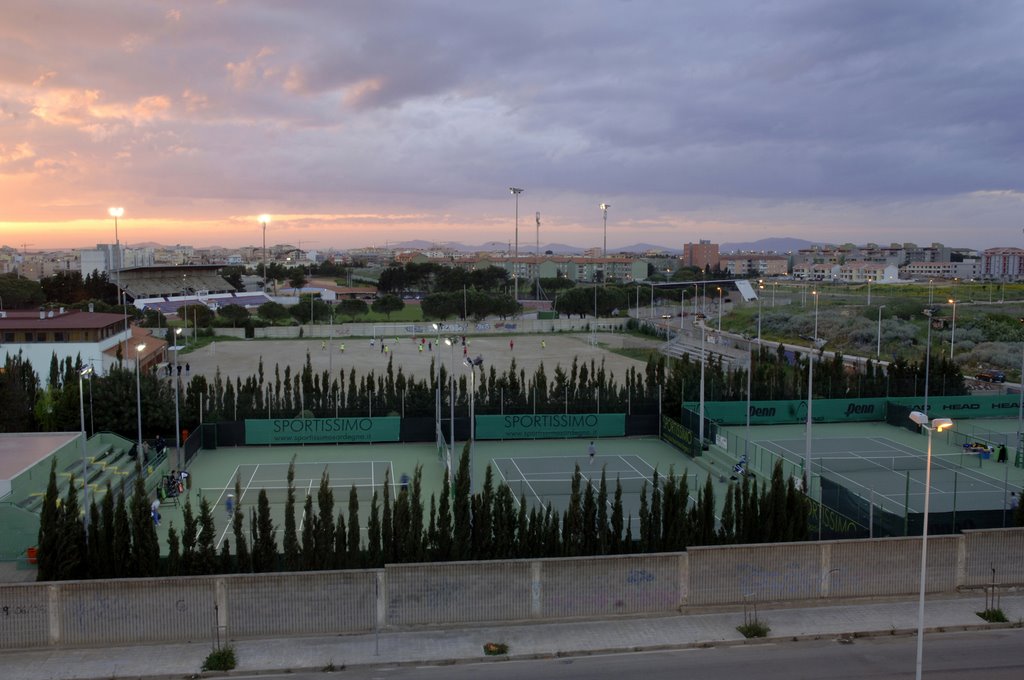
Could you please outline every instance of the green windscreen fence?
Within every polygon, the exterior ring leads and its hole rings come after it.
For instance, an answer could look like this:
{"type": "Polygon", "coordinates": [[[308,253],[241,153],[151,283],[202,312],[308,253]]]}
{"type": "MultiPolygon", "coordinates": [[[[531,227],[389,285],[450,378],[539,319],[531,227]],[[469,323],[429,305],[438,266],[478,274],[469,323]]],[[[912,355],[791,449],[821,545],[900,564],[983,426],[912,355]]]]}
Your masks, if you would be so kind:
{"type": "MultiPolygon", "coordinates": [[[[814,399],[810,405],[812,421],[819,422],[883,421],[889,419],[894,423],[912,410],[926,411],[923,397],[898,397],[893,398],[835,399],[814,399]]],[[[956,419],[1017,417],[1020,398],[1004,395],[928,397],[927,412],[930,417],[948,417],[956,419]]],[[[808,405],[807,400],[781,400],[777,401],[749,401],[750,424],[755,425],[793,424],[807,421],[808,405]]],[[[749,404],[745,401],[705,402],[705,415],[715,422],[726,425],[746,424],[749,404]]],[[[695,401],[684,404],[688,410],[695,410],[699,407],[695,401]]]]}

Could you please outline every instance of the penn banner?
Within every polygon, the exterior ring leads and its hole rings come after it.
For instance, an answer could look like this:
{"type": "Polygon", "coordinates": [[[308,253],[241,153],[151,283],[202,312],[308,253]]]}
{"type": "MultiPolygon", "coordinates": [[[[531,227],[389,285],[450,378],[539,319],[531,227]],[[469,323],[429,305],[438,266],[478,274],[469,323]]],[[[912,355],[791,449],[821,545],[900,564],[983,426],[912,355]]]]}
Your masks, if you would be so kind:
{"type": "Polygon", "coordinates": [[[477,439],[542,439],[616,437],[625,436],[625,414],[521,414],[476,416],[475,424],[476,428],[475,435],[477,439]]]}
{"type": "MultiPolygon", "coordinates": [[[[885,398],[863,398],[861,399],[814,399],[811,406],[813,422],[881,421],[885,419],[885,398]]],[[[805,422],[807,417],[808,403],[804,400],[782,400],[778,401],[749,401],[749,415],[751,425],[767,425],[805,422]]],[[[748,415],[748,403],[744,400],[730,402],[705,402],[705,416],[714,422],[725,425],[739,425],[745,423],[748,415]]],[[[692,410],[697,410],[697,403],[686,403],[686,407],[692,410]]]]}
{"type": "Polygon", "coordinates": [[[401,417],[393,417],[341,418],[248,419],[245,422],[245,440],[247,445],[276,444],[310,444],[396,442],[400,440],[401,417]]]}

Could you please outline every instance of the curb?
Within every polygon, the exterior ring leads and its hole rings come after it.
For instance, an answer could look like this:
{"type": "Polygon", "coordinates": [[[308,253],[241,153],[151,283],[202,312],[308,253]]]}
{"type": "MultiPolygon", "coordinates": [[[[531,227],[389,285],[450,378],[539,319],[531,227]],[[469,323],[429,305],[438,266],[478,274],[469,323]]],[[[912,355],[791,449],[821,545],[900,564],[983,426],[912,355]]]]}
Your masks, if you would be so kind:
{"type": "MultiPolygon", "coordinates": [[[[349,669],[365,669],[379,667],[446,666],[469,664],[540,660],[677,650],[694,648],[698,649],[810,641],[831,640],[843,644],[850,644],[859,639],[886,637],[908,637],[916,635],[917,628],[892,628],[828,634],[814,634],[767,636],[762,638],[744,638],[733,640],[709,640],[675,644],[671,643],[595,649],[486,656],[482,653],[478,656],[428,660],[381,661],[365,663],[339,663],[333,671],[325,670],[327,665],[255,669],[237,669],[229,671],[208,671],[182,675],[181,673],[167,674],[138,675],[139,680],[179,680],[183,677],[192,679],[209,678],[222,678],[315,672],[324,674],[339,673],[349,669]]],[[[926,628],[925,634],[1008,629],[1021,627],[1016,623],[996,623],[964,624],[926,628]]],[[[106,675],[78,680],[109,680],[110,676],[106,675]]]]}

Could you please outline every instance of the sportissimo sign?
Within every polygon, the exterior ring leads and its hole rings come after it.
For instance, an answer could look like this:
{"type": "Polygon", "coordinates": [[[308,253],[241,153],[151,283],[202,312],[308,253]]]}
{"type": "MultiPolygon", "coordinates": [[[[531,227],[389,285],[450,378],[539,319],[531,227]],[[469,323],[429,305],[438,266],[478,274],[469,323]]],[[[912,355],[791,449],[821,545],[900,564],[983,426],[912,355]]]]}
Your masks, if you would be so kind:
{"type": "Polygon", "coordinates": [[[313,418],[245,420],[246,443],[250,445],[267,444],[391,442],[399,441],[401,419],[397,417],[378,417],[374,418],[313,418]]]}
{"type": "Polygon", "coordinates": [[[486,416],[476,416],[476,439],[528,439],[606,437],[619,437],[625,435],[625,414],[525,414],[486,416]]]}

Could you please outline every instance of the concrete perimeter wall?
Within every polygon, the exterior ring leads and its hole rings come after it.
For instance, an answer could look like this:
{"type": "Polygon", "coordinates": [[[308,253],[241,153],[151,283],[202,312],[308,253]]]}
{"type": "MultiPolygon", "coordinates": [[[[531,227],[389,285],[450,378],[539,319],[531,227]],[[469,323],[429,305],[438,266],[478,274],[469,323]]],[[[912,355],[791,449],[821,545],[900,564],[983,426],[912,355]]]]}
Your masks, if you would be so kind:
{"type": "MultiPolygon", "coordinates": [[[[368,632],[378,628],[516,621],[544,621],[570,618],[677,612],[686,607],[727,606],[755,602],[824,600],[917,594],[921,541],[910,537],[810,543],[695,547],[684,553],[604,557],[399,565],[388,565],[386,569],[0,585],[0,649],[112,645],[159,642],[208,642],[219,630],[222,638],[233,639],[368,632]]],[[[973,531],[929,538],[927,591],[941,594],[991,584],[994,566],[996,584],[1024,586],[1024,528],[973,531]]]]}

